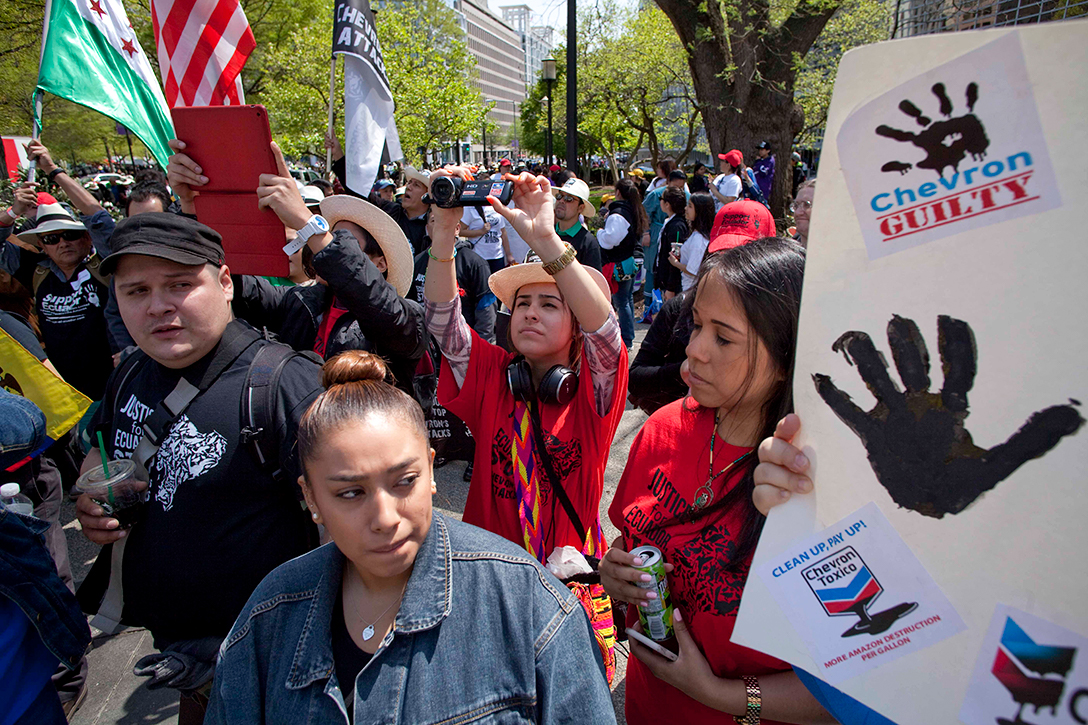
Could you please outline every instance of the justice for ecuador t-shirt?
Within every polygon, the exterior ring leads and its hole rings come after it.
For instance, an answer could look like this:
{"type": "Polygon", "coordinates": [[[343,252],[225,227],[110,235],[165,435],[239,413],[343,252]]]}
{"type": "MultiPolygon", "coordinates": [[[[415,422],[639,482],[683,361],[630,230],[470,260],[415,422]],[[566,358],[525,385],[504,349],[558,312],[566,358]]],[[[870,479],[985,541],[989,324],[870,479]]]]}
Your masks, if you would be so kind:
{"type": "MultiPolygon", "coordinates": [[[[711,515],[690,523],[677,523],[677,518],[688,509],[699,487],[707,480],[711,436],[714,430],[714,412],[685,397],[661,408],[650,417],[636,437],[608,514],[613,524],[621,531],[625,551],[644,545],[656,546],[675,568],[668,580],[673,605],[680,609],[690,632],[716,676],[732,679],[770,674],[791,669],[787,663],[730,642],[751,558],[737,571],[727,571],[741,527],[742,514],[735,509],[722,516],[711,515]]],[[[733,717],[705,706],[655,677],[635,656],[628,660],[626,695],[627,722],[658,725],[664,722],[733,724],[733,717]]],[[[715,443],[715,473],[752,449],[727,445],[719,436],[715,443]]],[[[720,500],[742,477],[728,474],[713,482],[714,500],[720,500]]],[[[627,627],[638,621],[635,607],[629,607],[627,627]]]]}

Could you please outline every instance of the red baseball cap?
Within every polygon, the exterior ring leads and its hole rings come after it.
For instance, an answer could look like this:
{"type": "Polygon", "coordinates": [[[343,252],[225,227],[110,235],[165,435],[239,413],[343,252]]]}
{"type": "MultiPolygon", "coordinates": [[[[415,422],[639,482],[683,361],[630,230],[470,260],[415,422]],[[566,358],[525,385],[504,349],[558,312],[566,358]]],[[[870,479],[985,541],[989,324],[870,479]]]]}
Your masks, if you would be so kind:
{"type": "Polygon", "coordinates": [[[54,204],[58,203],[55,197],[45,192],[37,192],[37,205],[54,204]]]}
{"type": "Polygon", "coordinates": [[[726,161],[731,165],[735,167],[743,164],[743,155],[738,149],[734,149],[724,154],[719,154],[718,158],[726,161]]]}
{"type": "Polygon", "coordinates": [[[556,164],[554,164],[549,167],[549,172],[553,173],[561,170],[560,166],[556,164]]]}
{"type": "Polygon", "coordinates": [[[712,253],[742,245],[755,239],[777,235],[774,219],[767,208],[758,202],[747,200],[740,200],[725,205],[717,212],[714,223],[707,252],[712,253]]]}
{"type": "Polygon", "coordinates": [[[512,166],[512,161],[508,158],[502,158],[499,163],[499,166],[510,165],[512,166]]]}

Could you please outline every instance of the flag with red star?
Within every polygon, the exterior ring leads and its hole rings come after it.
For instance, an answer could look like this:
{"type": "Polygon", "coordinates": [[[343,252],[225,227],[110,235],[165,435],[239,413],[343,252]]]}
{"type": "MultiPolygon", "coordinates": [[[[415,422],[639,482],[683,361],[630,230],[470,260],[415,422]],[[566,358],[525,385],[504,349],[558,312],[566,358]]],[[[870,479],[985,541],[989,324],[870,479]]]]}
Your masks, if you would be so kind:
{"type": "MultiPolygon", "coordinates": [[[[132,28],[121,0],[52,0],[49,4],[49,15],[45,25],[38,88],[101,112],[132,131],[165,167],[170,152],[167,143],[174,135],[168,107],[159,82],[132,28]]],[[[42,121],[47,128],[50,119],[46,118],[42,121]]]]}

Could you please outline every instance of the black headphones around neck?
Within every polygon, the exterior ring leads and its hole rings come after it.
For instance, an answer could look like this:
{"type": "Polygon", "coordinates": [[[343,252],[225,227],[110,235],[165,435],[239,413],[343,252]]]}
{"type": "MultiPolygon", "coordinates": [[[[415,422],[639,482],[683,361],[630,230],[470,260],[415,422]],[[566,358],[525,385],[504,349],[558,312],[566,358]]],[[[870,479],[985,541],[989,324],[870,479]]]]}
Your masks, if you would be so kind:
{"type": "Polygon", "coordinates": [[[529,404],[534,399],[542,403],[565,405],[573,400],[578,388],[578,375],[572,370],[561,365],[554,365],[545,373],[537,391],[533,390],[531,365],[520,354],[507,367],[507,380],[510,391],[515,398],[529,404]]]}

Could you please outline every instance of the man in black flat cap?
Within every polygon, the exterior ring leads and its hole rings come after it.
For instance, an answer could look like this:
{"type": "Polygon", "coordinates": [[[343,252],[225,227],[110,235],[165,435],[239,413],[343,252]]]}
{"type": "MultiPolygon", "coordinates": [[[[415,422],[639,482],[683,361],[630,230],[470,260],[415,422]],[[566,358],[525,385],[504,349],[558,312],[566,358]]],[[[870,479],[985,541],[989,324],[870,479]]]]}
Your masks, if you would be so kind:
{"type": "MultiPolygon", "coordinates": [[[[286,348],[281,371],[265,401],[275,408],[270,462],[265,465],[242,430],[256,428],[241,405],[254,391],[250,377],[261,365],[250,366],[259,353],[267,361],[266,347],[287,348],[267,341],[249,325],[232,317],[231,304],[234,290],[218,233],[192,219],[167,213],[147,213],[119,222],[111,242],[113,251],[101,264],[113,276],[121,315],[139,350],[114,370],[92,426],[102,433],[108,459],[133,459],[149,486],[149,502],[133,527],[126,530],[84,493],[76,506],[84,534],[93,542],[106,545],[79,595],[86,611],[98,611],[97,627],[122,622],[149,628],[160,653],[136,667],[182,692],[179,723],[203,721],[204,692],[212,676],[216,651],[254,588],[274,567],[310,549],[316,540],[316,529],[299,504],[296,480],[300,470],[294,454],[298,420],[321,389],[319,364],[286,348]]],[[[92,448],[82,470],[102,465],[99,451],[92,448]]]]}

